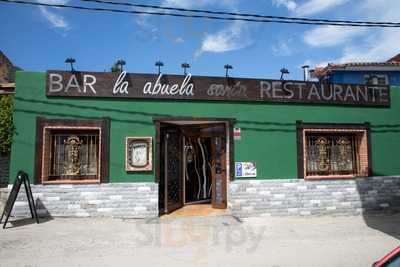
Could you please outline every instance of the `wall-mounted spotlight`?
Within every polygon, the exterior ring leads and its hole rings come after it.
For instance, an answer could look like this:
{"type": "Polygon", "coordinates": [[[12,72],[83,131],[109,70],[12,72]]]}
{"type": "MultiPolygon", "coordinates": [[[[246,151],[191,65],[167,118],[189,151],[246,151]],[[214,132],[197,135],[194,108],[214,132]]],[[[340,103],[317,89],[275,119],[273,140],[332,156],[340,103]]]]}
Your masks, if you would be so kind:
{"type": "Polygon", "coordinates": [[[309,65],[304,65],[302,66],[303,72],[303,77],[304,81],[308,81],[309,79],[309,65]]]}
{"type": "Polygon", "coordinates": [[[230,69],[234,69],[232,68],[234,67],[228,64],[227,64],[225,65],[224,66],[224,67],[226,71],[226,77],[228,78],[229,77],[228,73],[230,69]]]}
{"type": "Polygon", "coordinates": [[[184,74],[186,77],[187,73],[187,69],[190,68],[190,64],[186,63],[182,63],[181,66],[182,67],[184,71],[184,74]]]}
{"type": "Polygon", "coordinates": [[[281,74],[280,80],[283,80],[283,76],[286,74],[287,74],[291,73],[287,70],[289,69],[283,68],[280,70],[281,74]]]}
{"type": "Polygon", "coordinates": [[[74,63],[76,62],[74,58],[67,58],[65,61],[65,63],[70,64],[71,70],[71,72],[74,72],[75,70],[73,66],[74,63]]]}
{"type": "Polygon", "coordinates": [[[155,64],[156,67],[158,67],[158,73],[160,76],[161,72],[161,67],[165,66],[164,65],[164,63],[160,61],[157,61],[155,64]]]}
{"type": "Polygon", "coordinates": [[[121,72],[123,72],[123,67],[126,63],[123,59],[119,59],[118,61],[117,59],[116,65],[120,71],[121,72]]]}

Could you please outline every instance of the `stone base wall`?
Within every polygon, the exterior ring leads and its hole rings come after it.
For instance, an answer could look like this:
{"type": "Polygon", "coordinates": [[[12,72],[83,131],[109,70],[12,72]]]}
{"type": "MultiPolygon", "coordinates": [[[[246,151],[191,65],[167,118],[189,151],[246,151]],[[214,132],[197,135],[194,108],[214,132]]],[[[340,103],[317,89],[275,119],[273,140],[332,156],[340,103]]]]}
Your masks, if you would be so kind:
{"type": "MultiPolygon", "coordinates": [[[[229,190],[228,209],[231,214],[241,217],[264,215],[280,216],[335,215],[358,215],[372,213],[389,213],[400,212],[400,177],[370,177],[351,180],[332,180],[308,181],[299,179],[287,180],[239,180],[230,183],[229,190]]],[[[43,216],[92,217],[100,216],[130,218],[158,217],[158,183],[113,183],[112,184],[70,185],[31,185],[39,215],[43,216]]],[[[29,216],[29,208],[23,186],[15,204],[12,215],[18,217],[29,216]]],[[[0,211],[2,211],[10,189],[11,185],[7,188],[0,189],[0,211]]]]}
{"type": "Polygon", "coordinates": [[[0,188],[0,217],[2,213],[9,194],[7,193],[9,192],[7,188],[0,188]]]}
{"type": "MultiPolygon", "coordinates": [[[[110,184],[70,185],[32,185],[32,191],[39,216],[87,217],[100,217],[98,216],[129,218],[135,218],[154,217],[158,216],[158,184],[154,183],[112,183],[110,184]]],[[[20,217],[30,216],[29,206],[26,197],[24,186],[22,185],[11,216],[20,217]]],[[[11,190],[11,184],[8,189],[11,190]]]]}
{"type": "Polygon", "coordinates": [[[283,216],[290,215],[352,215],[372,213],[400,212],[400,177],[369,177],[349,180],[332,180],[308,181],[299,179],[287,180],[245,180],[232,182],[230,185],[230,197],[228,206],[232,214],[243,217],[261,215],[283,216]]]}
{"type": "Polygon", "coordinates": [[[10,159],[9,155],[1,155],[0,153],[0,187],[7,186],[7,185],[9,181],[9,171],[10,159]]]}

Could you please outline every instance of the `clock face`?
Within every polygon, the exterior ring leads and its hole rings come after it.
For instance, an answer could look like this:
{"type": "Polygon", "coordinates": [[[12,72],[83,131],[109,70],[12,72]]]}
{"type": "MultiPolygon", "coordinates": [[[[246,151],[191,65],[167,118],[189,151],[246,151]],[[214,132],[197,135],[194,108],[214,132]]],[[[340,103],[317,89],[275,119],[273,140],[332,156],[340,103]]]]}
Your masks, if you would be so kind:
{"type": "Polygon", "coordinates": [[[131,145],[131,162],[132,166],[137,167],[142,167],[147,165],[148,161],[148,152],[147,154],[148,148],[148,143],[146,142],[136,142],[131,145]]]}

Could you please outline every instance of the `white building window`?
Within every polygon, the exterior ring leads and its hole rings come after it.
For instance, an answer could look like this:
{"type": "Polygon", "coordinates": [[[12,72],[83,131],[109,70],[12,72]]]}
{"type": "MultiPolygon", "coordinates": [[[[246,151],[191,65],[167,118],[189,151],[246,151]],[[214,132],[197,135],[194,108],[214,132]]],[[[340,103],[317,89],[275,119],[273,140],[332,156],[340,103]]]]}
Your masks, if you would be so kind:
{"type": "Polygon", "coordinates": [[[388,85],[388,77],[387,75],[375,74],[367,74],[369,75],[364,75],[364,78],[365,84],[372,85],[388,85]]]}

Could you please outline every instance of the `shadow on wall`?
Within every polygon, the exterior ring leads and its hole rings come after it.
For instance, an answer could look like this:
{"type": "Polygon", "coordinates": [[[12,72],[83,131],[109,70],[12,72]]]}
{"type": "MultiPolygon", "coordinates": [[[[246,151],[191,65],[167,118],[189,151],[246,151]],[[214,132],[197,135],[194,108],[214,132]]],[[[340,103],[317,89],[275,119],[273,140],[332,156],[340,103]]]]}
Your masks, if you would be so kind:
{"type": "Polygon", "coordinates": [[[399,240],[400,240],[400,177],[377,176],[377,177],[360,178],[356,180],[356,185],[360,198],[363,218],[368,227],[372,228],[387,234],[399,240]]]}
{"type": "MultiPolygon", "coordinates": [[[[54,111],[38,111],[34,109],[15,108],[14,112],[18,112],[31,114],[35,114],[39,116],[46,116],[71,118],[72,117],[78,119],[98,119],[102,115],[95,117],[80,114],[86,114],[84,111],[79,114],[73,114],[66,112],[56,112],[60,111],[60,107],[72,108],[76,110],[88,111],[87,110],[100,112],[107,114],[111,112],[123,115],[129,115],[144,116],[144,119],[123,119],[119,116],[115,116],[109,119],[112,121],[131,124],[139,124],[153,126],[154,124],[152,120],[155,117],[167,117],[180,116],[176,114],[162,113],[155,113],[143,111],[130,111],[125,109],[121,109],[93,106],[86,106],[82,105],[53,102],[20,97],[16,97],[16,100],[34,104],[44,104],[50,106],[54,106],[54,111]]],[[[237,120],[236,122],[240,124],[248,125],[250,126],[242,126],[242,130],[265,132],[289,132],[296,133],[295,123],[289,123],[266,121],[237,120]]]]}
{"type": "Polygon", "coordinates": [[[10,155],[4,155],[0,154],[0,188],[5,187],[7,187],[9,182],[9,173],[10,159],[10,155]]]}
{"type": "MultiPolygon", "coordinates": [[[[61,107],[71,108],[75,110],[81,110],[80,114],[84,114],[86,110],[102,112],[105,114],[112,112],[123,115],[135,115],[144,116],[145,118],[141,120],[125,119],[117,119],[117,115],[110,120],[125,123],[133,123],[147,125],[154,125],[152,118],[157,117],[180,116],[176,114],[157,113],[142,111],[129,111],[125,109],[119,109],[95,106],[89,106],[73,104],[39,100],[21,97],[14,97],[18,101],[33,104],[44,104],[49,106],[53,106],[55,111],[59,111],[61,107]]],[[[245,120],[236,119],[238,124],[242,124],[241,128],[244,130],[264,132],[296,132],[296,122],[291,123],[267,121],[245,120]]],[[[103,116],[97,116],[97,117],[81,115],[46,111],[47,112],[41,112],[34,108],[28,109],[15,108],[14,112],[19,112],[32,114],[36,114],[42,116],[48,115],[49,116],[65,117],[69,118],[72,117],[80,119],[96,119],[103,116]]],[[[371,132],[380,133],[396,133],[400,132],[400,124],[391,124],[377,125],[371,125],[371,132]]],[[[96,101],[96,99],[85,99],[88,101],[96,101]]],[[[164,100],[152,100],[155,102],[161,102],[164,100]]],[[[130,101],[125,99],[120,99],[120,101],[130,101]]],[[[137,99],[134,101],[142,101],[141,99],[137,99]]]]}

